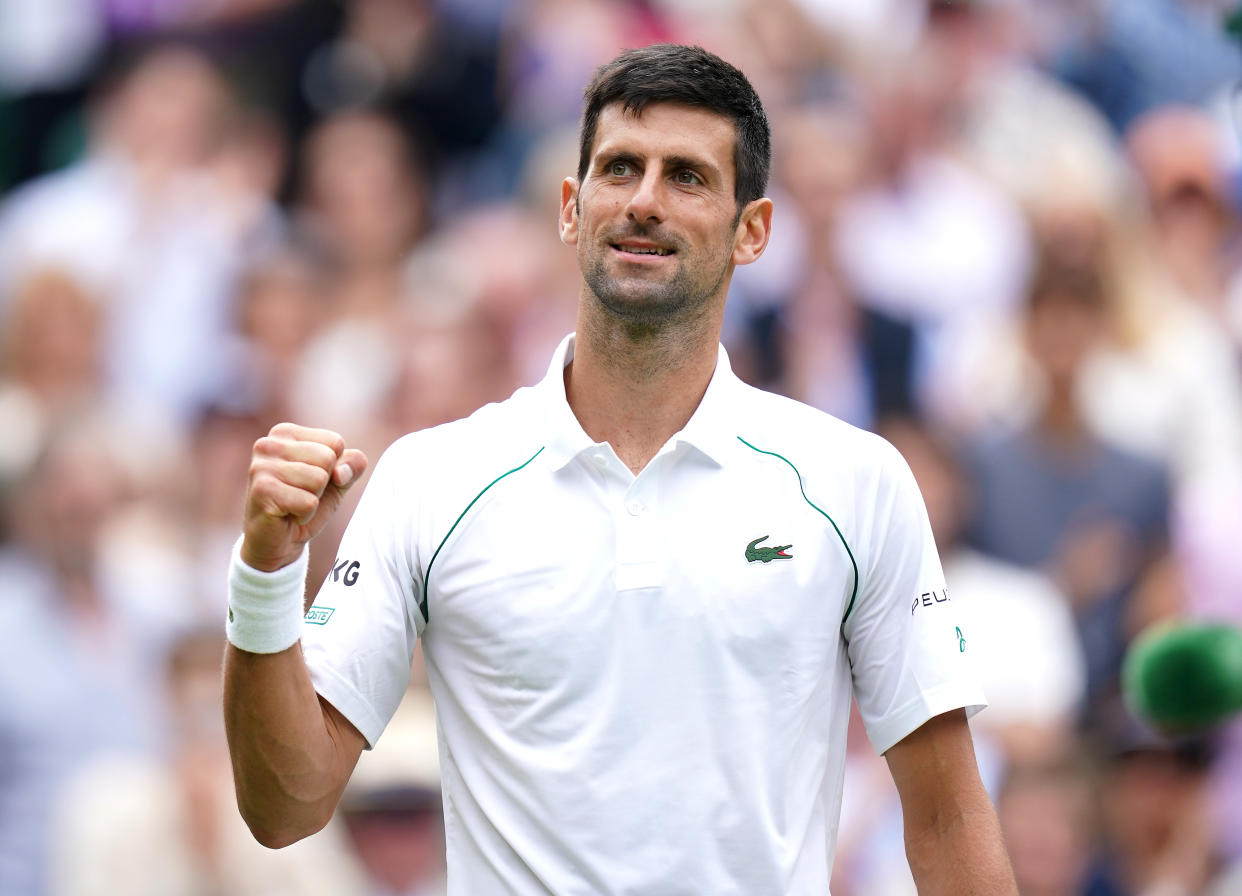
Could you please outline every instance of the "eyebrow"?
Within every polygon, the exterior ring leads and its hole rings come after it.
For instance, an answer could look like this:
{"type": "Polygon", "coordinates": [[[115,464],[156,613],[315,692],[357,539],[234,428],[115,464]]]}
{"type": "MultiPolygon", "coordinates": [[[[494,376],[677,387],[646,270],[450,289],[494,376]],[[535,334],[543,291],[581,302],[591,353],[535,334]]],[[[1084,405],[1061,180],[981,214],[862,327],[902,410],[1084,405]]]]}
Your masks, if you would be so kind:
{"type": "Polygon", "coordinates": [[[593,166],[595,170],[603,170],[613,163],[618,162],[623,162],[635,164],[640,164],[642,159],[633,152],[623,151],[605,152],[596,153],[593,166]]]}
{"type": "Polygon", "coordinates": [[[715,173],[717,170],[715,166],[701,159],[687,156],[669,156],[664,161],[664,165],[666,169],[692,169],[696,171],[715,173]]]}

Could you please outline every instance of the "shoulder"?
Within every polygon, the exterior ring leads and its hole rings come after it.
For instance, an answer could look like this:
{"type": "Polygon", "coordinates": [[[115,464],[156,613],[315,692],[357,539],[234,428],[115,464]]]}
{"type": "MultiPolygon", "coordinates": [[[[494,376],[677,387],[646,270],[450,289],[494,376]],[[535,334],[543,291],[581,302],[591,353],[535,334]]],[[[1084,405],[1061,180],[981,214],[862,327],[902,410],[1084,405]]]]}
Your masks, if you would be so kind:
{"type": "Polygon", "coordinates": [[[739,440],[753,449],[776,454],[795,464],[804,476],[831,474],[835,477],[847,475],[865,478],[905,467],[905,462],[894,446],[882,437],[794,399],[741,384],[737,393],[737,427],[739,440]]]}
{"type": "Polygon", "coordinates": [[[422,486],[464,480],[471,484],[481,475],[517,458],[524,460],[536,452],[543,444],[542,412],[533,388],[522,387],[506,400],[485,405],[464,418],[407,434],[397,439],[383,453],[376,471],[383,467],[387,477],[416,479],[422,486]]]}

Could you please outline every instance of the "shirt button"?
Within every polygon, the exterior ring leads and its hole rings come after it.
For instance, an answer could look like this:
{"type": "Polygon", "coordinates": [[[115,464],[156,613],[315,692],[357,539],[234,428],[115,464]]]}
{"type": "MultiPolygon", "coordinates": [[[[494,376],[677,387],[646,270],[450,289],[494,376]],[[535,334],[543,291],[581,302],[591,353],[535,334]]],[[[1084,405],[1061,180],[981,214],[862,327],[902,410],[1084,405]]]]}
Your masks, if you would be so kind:
{"type": "Polygon", "coordinates": [[[634,516],[640,515],[644,509],[643,505],[640,500],[635,499],[628,502],[627,509],[630,514],[634,516]]]}
{"type": "Polygon", "coordinates": [[[598,467],[603,468],[607,463],[607,459],[605,455],[601,453],[591,455],[592,462],[598,467]]]}

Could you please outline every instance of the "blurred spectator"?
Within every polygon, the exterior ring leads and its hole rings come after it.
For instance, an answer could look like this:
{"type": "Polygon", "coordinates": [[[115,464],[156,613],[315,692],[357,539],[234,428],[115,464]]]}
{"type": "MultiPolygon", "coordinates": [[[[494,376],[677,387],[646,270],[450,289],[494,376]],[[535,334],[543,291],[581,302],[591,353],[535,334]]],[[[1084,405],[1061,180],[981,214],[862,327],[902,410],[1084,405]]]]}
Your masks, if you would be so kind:
{"type": "Polygon", "coordinates": [[[1164,893],[1202,893],[1219,871],[1206,802],[1207,771],[1212,756],[1207,744],[1200,740],[1173,741],[1156,736],[1130,721],[1116,723],[1100,783],[1101,845],[1090,870],[1083,896],[1159,896],[1164,893]]]}
{"type": "Polygon", "coordinates": [[[660,21],[645,4],[631,0],[532,0],[513,6],[506,24],[502,60],[507,96],[505,101],[507,124],[516,143],[524,145],[527,138],[542,131],[576,121],[581,113],[581,92],[594,70],[625,47],[640,46],[666,36],[660,21]]]}
{"type": "Polygon", "coordinates": [[[774,189],[787,192],[778,223],[795,231],[792,238],[782,242],[783,248],[738,271],[730,299],[736,312],[739,299],[749,307],[749,345],[743,343],[739,370],[753,369],[751,381],[774,388],[858,425],[871,426],[881,416],[913,412],[915,334],[912,325],[875,308],[859,306],[838,261],[834,246],[840,235],[843,206],[865,182],[870,141],[858,113],[843,102],[831,104],[811,104],[787,112],[777,139],[774,189]]]}
{"type": "MultiPolygon", "coordinates": [[[[1237,140],[1233,121],[1227,131],[1198,108],[1168,107],[1139,116],[1127,134],[1127,146],[1152,212],[1152,251],[1166,295],[1165,303],[1150,300],[1136,312],[1130,328],[1142,335],[1141,373],[1128,390],[1119,387],[1115,362],[1112,378],[1096,377],[1096,382],[1113,385],[1093,402],[1097,418],[1111,422],[1113,434],[1125,433],[1139,445],[1153,445],[1172,460],[1178,479],[1172,531],[1174,549],[1187,592],[1185,613],[1196,618],[1242,621],[1237,585],[1242,569],[1236,540],[1242,527],[1242,334],[1228,302],[1238,294],[1237,210],[1227,176],[1223,140],[1237,140]]],[[[1236,723],[1223,734],[1209,789],[1216,842],[1236,860],[1242,851],[1242,726],[1236,723]]]]}
{"type": "Polygon", "coordinates": [[[51,896],[194,896],[216,893],[232,896],[361,896],[363,890],[353,877],[339,832],[333,827],[285,850],[267,850],[256,843],[237,812],[221,714],[221,636],[216,629],[185,635],[170,651],[164,678],[172,729],[168,753],[158,758],[109,758],[87,765],[64,790],[57,804],[51,896]]]}
{"type": "Polygon", "coordinates": [[[102,399],[102,311],[99,297],[89,293],[69,274],[53,269],[32,272],[16,285],[4,324],[0,363],[6,388],[21,390],[40,410],[39,416],[45,420],[54,420],[85,410],[102,399]]]}
{"type": "Polygon", "coordinates": [[[1242,76],[1242,60],[1236,43],[1224,29],[1224,8],[1215,0],[1097,0],[1084,10],[1085,27],[1079,30],[1076,40],[1060,48],[1049,60],[1057,73],[1100,108],[1120,133],[1137,117],[1157,105],[1205,102],[1216,89],[1242,76]]]}
{"type": "Polygon", "coordinates": [[[1085,372],[1083,388],[1084,412],[1098,429],[1113,440],[1169,463],[1180,486],[1222,467],[1235,468],[1242,457],[1242,368],[1223,321],[1230,244],[1237,236],[1237,223],[1224,191],[1217,134],[1204,115],[1189,110],[1169,109],[1140,118],[1129,135],[1127,146],[1149,203],[1151,215],[1133,214],[1131,224],[1113,238],[1119,302],[1111,308],[1111,339],[1085,372]]]}
{"type": "Polygon", "coordinates": [[[997,812],[1020,891],[1023,896],[1082,896],[1093,852],[1097,827],[1094,778],[1089,763],[1072,752],[1017,763],[1008,769],[997,797],[997,812]]]}
{"type": "Polygon", "coordinates": [[[100,296],[105,320],[104,362],[110,390],[123,403],[174,427],[185,423],[220,384],[219,348],[228,325],[230,291],[245,252],[262,241],[275,225],[275,211],[248,179],[222,178],[210,165],[217,159],[230,102],[218,74],[203,56],[184,48],[161,48],[141,58],[117,83],[99,107],[89,155],[73,167],[28,184],[8,198],[0,212],[0,298],[7,306],[15,286],[34,269],[56,267],[74,276],[89,293],[100,296]]]}
{"type": "Polygon", "coordinates": [[[393,309],[402,293],[402,264],[429,226],[428,187],[426,175],[413,149],[394,119],[378,112],[358,110],[338,113],[323,120],[307,138],[302,164],[303,181],[297,221],[302,240],[321,257],[327,273],[329,312],[335,318],[382,317],[393,309]]]}
{"type": "Polygon", "coordinates": [[[116,752],[127,754],[154,749],[161,734],[150,678],[152,655],[145,621],[123,613],[117,597],[125,582],[104,582],[98,562],[107,524],[125,499],[127,482],[111,446],[118,434],[96,423],[80,419],[51,429],[32,467],[7,488],[3,509],[10,538],[0,552],[1,601],[6,622],[0,633],[0,793],[0,893],[39,895],[46,892],[52,813],[61,786],[86,760],[116,752]]]}
{"type": "Polygon", "coordinates": [[[290,404],[291,413],[313,413],[318,424],[350,433],[354,442],[369,442],[367,434],[381,415],[381,404],[393,387],[399,366],[396,330],[406,293],[406,260],[429,226],[426,177],[403,133],[393,119],[373,111],[347,111],[323,120],[310,135],[304,151],[302,192],[297,217],[299,236],[314,255],[322,276],[323,322],[301,353],[290,404]]]}
{"type": "Polygon", "coordinates": [[[1212,118],[1204,111],[1190,107],[1164,106],[1136,118],[1124,137],[1130,159],[1141,181],[1151,212],[1156,234],[1155,244],[1173,280],[1187,298],[1201,305],[1223,323],[1223,295],[1226,284],[1229,244],[1238,227],[1231,208],[1221,143],[1223,138],[1212,118]]]}
{"type": "Polygon", "coordinates": [[[362,755],[343,797],[338,813],[344,824],[352,850],[371,885],[367,896],[441,896],[444,892],[444,838],[436,727],[430,695],[424,688],[414,686],[408,692],[375,749],[362,755]]]}
{"type": "MultiPolygon", "coordinates": [[[[365,108],[379,109],[400,123],[410,141],[421,148],[434,178],[431,183],[457,202],[477,188],[464,179],[479,174],[477,156],[487,144],[501,119],[502,90],[498,78],[498,49],[495,31],[465,17],[452,15],[451,6],[431,0],[353,0],[344,6],[340,31],[311,54],[301,75],[304,98],[315,116],[330,117],[344,111],[365,108]]],[[[509,190],[513,185],[507,181],[500,186],[509,190]]]]}
{"type": "Polygon", "coordinates": [[[1147,620],[1135,594],[1142,579],[1166,557],[1169,504],[1167,473],[1161,466],[1102,440],[1092,433],[1077,399],[1084,364],[1103,339],[1108,297],[1097,271],[1059,264],[1052,258],[1041,268],[1030,288],[1025,324],[1026,346],[1039,379],[1040,401],[1033,420],[1014,432],[982,440],[973,451],[972,472],[976,497],[969,539],[981,551],[1004,561],[1047,571],[1070,600],[1082,636],[1088,663],[1087,693],[1092,702],[1115,693],[1122,652],[1131,634],[1147,620]]]}
{"type": "Polygon", "coordinates": [[[301,357],[330,315],[326,272],[322,262],[305,250],[292,245],[284,245],[257,259],[245,272],[239,285],[234,326],[236,342],[232,348],[233,364],[219,403],[234,410],[256,414],[271,423],[290,418],[293,414],[291,402],[296,389],[301,357]]]}
{"type": "MultiPolygon", "coordinates": [[[[430,313],[433,317],[478,316],[482,334],[489,333],[500,342],[492,347],[492,385],[487,389],[489,400],[506,395],[517,385],[535,383],[546,371],[547,356],[576,323],[576,298],[580,283],[576,263],[571,272],[565,262],[573,263],[574,253],[561,244],[549,217],[540,218],[532,207],[511,203],[480,207],[443,228],[439,238],[413,259],[407,273],[415,314],[430,313]]],[[[559,197],[559,176],[551,186],[559,197]]]]}
{"type": "MultiPolygon", "coordinates": [[[[1115,207],[1128,186],[1112,132],[1095,109],[1035,66],[1037,15],[1056,3],[997,2],[931,2],[926,40],[945,69],[947,134],[945,152],[980,175],[1023,211],[1038,244],[1055,242],[1059,251],[1091,255],[1099,250],[1104,210],[1115,207]]],[[[929,416],[966,435],[997,425],[1009,425],[1020,417],[1026,384],[1020,381],[1010,336],[1031,262],[1024,248],[1015,292],[1004,299],[996,290],[962,305],[963,311],[982,310],[937,353],[933,370],[924,371],[920,397],[929,416]]]]}
{"type": "Polygon", "coordinates": [[[845,203],[838,222],[836,250],[846,284],[864,306],[916,327],[915,376],[919,401],[932,397],[960,347],[980,331],[991,332],[998,317],[1008,316],[1019,303],[1031,258],[1026,221],[1013,201],[953,157],[950,151],[952,128],[962,101],[960,77],[943,46],[926,46],[906,59],[901,66],[872,71],[866,87],[866,112],[871,133],[870,182],[845,203]]]}
{"type": "Polygon", "coordinates": [[[391,422],[390,438],[467,416],[486,403],[503,399],[512,391],[514,376],[507,358],[507,334],[485,315],[485,310],[477,304],[450,306],[418,306],[411,303],[400,324],[399,368],[393,390],[384,403],[386,413],[391,422]]]}

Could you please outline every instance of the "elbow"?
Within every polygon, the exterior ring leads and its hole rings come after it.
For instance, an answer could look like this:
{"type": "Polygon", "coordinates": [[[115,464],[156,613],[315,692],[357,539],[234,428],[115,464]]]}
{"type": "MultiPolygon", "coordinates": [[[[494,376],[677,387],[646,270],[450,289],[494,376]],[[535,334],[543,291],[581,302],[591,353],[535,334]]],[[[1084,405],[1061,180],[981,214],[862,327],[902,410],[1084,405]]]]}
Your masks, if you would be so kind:
{"type": "Polygon", "coordinates": [[[316,833],[324,828],[330,819],[331,813],[316,813],[299,817],[297,813],[275,813],[258,811],[240,804],[241,815],[255,840],[261,845],[269,849],[276,850],[289,846],[316,833]]]}
{"type": "Polygon", "coordinates": [[[278,850],[293,844],[321,830],[324,825],[309,826],[300,828],[289,825],[280,825],[268,826],[247,820],[248,826],[255,840],[261,845],[269,849],[278,850]]]}

